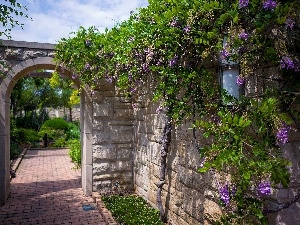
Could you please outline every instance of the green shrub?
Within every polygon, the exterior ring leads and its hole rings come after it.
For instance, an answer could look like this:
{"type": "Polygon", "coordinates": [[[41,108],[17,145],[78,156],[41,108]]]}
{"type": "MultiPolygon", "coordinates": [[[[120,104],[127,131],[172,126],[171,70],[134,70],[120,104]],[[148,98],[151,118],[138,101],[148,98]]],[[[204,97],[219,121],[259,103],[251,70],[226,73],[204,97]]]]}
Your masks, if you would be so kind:
{"type": "Polygon", "coordinates": [[[69,123],[68,126],[68,130],[66,131],[67,139],[68,140],[76,139],[80,139],[80,129],[78,125],[74,123],[69,123]]]}
{"type": "Polygon", "coordinates": [[[68,130],[69,125],[64,119],[60,118],[55,118],[48,120],[42,125],[40,130],[39,132],[39,136],[43,139],[46,133],[49,140],[56,140],[60,138],[64,137],[65,132],[68,130]]]}
{"type": "Polygon", "coordinates": [[[59,130],[67,131],[69,126],[68,121],[67,123],[64,119],[60,118],[55,118],[48,120],[44,122],[44,123],[41,127],[41,129],[49,128],[59,130]]]}
{"type": "Polygon", "coordinates": [[[60,137],[62,138],[59,138],[56,140],[55,141],[53,144],[53,147],[63,147],[67,146],[66,139],[65,137],[60,137]]]}
{"type": "Polygon", "coordinates": [[[67,142],[67,146],[71,149],[69,151],[69,155],[72,161],[76,166],[76,168],[80,168],[81,166],[81,147],[80,140],[70,140],[67,142]]]}
{"type": "Polygon", "coordinates": [[[40,140],[39,139],[38,132],[32,129],[20,128],[14,128],[11,133],[11,140],[16,143],[33,143],[40,140]]]}
{"type": "Polygon", "coordinates": [[[164,225],[159,218],[159,211],[150,207],[146,201],[142,198],[137,196],[121,196],[113,195],[111,196],[103,196],[102,199],[108,210],[110,210],[114,218],[120,223],[126,225],[141,225],[139,224],[148,225],[164,225]]]}

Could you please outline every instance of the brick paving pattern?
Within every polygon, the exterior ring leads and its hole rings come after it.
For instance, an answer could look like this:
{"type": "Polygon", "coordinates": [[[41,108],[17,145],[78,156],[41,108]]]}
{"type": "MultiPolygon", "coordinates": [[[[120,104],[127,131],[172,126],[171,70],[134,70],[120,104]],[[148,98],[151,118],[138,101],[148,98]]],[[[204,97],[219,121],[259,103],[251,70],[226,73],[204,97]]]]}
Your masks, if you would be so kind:
{"type": "Polygon", "coordinates": [[[11,184],[11,192],[8,200],[6,204],[0,208],[0,225],[34,225],[38,224],[53,225],[106,225],[103,218],[97,209],[85,211],[83,206],[89,205],[93,205],[93,198],[84,196],[81,186],[81,171],[73,169],[74,165],[70,160],[67,149],[42,149],[40,150],[28,150],[16,173],[16,178],[13,178],[11,184]]]}

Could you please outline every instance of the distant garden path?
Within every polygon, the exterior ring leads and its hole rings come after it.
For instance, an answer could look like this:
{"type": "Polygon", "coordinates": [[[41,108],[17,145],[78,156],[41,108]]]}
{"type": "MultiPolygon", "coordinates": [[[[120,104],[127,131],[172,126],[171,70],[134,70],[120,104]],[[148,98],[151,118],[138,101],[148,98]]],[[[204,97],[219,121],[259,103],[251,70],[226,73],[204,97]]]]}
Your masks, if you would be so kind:
{"type": "Polygon", "coordinates": [[[60,225],[64,224],[81,225],[85,224],[96,225],[106,225],[103,218],[98,210],[83,211],[83,205],[92,205],[92,197],[88,197],[84,196],[81,186],[81,175],[80,170],[71,169],[74,167],[69,158],[67,149],[40,149],[38,150],[28,150],[20,165],[16,173],[16,178],[13,178],[11,184],[11,192],[7,202],[4,206],[0,207],[0,224],[8,225],[23,224],[21,225],[44,224],[49,225],[54,224],[60,225]]]}

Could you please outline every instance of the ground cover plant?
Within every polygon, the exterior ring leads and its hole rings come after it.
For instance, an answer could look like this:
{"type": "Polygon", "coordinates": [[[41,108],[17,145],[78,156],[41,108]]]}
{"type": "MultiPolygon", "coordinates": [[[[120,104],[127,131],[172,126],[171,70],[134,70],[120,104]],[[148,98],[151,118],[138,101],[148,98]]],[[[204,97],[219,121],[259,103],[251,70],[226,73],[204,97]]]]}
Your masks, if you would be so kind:
{"type": "Polygon", "coordinates": [[[141,224],[146,225],[163,225],[159,218],[159,211],[152,208],[148,204],[143,198],[136,196],[126,196],[112,195],[110,196],[102,196],[102,200],[106,206],[111,212],[114,218],[120,223],[126,225],[137,225],[141,224]]]}
{"type": "Polygon", "coordinates": [[[276,205],[275,209],[269,209],[268,204],[273,190],[280,185],[288,187],[290,176],[288,169],[291,163],[283,157],[281,147],[289,142],[289,135],[295,128],[299,128],[300,76],[299,1],[295,0],[238,0],[234,1],[188,0],[183,1],[161,0],[150,0],[147,8],[141,9],[126,21],[103,33],[99,33],[95,28],[81,28],[73,38],[62,39],[57,46],[55,59],[59,67],[70,69],[83,84],[88,85],[93,89],[102,79],[115,84],[127,97],[132,99],[134,108],[145,83],[152,87],[153,99],[161,104],[156,113],[163,111],[168,115],[161,143],[161,175],[157,184],[158,189],[157,202],[161,219],[166,220],[161,199],[161,191],[165,181],[166,160],[171,139],[171,131],[177,123],[183,123],[188,118],[194,120],[193,129],[201,132],[205,138],[214,141],[196,144],[203,163],[199,167],[199,172],[204,173],[211,171],[218,174],[218,184],[220,203],[224,211],[218,222],[220,224],[267,224],[267,212],[280,210],[289,205],[276,205]],[[261,91],[250,94],[244,94],[238,100],[219,87],[218,72],[224,65],[231,67],[230,62],[236,62],[240,70],[236,82],[239,88],[255,86],[261,91]]]}

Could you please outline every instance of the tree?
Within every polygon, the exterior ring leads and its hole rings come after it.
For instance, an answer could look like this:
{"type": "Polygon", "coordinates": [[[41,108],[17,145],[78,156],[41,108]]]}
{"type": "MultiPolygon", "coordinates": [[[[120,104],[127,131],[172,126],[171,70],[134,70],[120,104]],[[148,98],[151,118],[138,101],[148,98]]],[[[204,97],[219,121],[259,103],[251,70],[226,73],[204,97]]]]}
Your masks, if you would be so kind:
{"type": "Polygon", "coordinates": [[[69,111],[69,120],[72,121],[72,108],[80,103],[79,92],[79,90],[72,87],[74,85],[72,81],[69,79],[64,79],[55,71],[54,71],[52,76],[49,81],[52,88],[57,89],[60,96],[58,103],[61,107],[67,108],[69,111]]]}
{"type": "Polygon", "coordinates": [[[61,91],[50,86],[49,79],[32,77],[28,77],[19,80],[13,90],[11,96],[11,105],[12,115],[14,119],[18,114],[20,118],[21,117],[28,117],[37,130],[44,121],[48,114],[47,108],[56,108],[61,106],[61,91]],[[25,115],[22,114],[24,110],[25,115]]]}
{"type": "Polygon", "coordinates": [[[16,26],[19,26],[23,28],[24,24],[19,21],[16,17],[22,17],[29,18],[27,14],[24,12],[28,9],[26,7],[21,5],[18,1],[14,0],[5,0],[3,1],[5,2],[0,4],[0,23],[2,23],[3,29],[4,30],[0,30],[0,37],[3,35],[10,39],[11,38],[10,33],[12,29],[16,26]]]}

